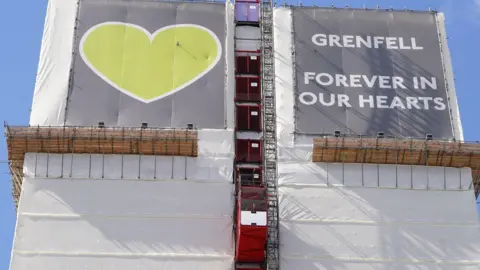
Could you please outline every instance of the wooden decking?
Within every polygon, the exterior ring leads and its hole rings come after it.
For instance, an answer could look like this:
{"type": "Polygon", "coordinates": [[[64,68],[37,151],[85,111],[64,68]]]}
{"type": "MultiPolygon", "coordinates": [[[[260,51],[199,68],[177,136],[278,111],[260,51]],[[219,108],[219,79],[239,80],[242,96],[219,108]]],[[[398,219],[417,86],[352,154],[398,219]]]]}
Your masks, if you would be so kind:
{"type": "Polygon", "coordinates": [[[478,196],[479,188],[480,164],[480,143],[476,142],[461,142],[429,140],[378,138],[338,137],[323,137],[313,139],[314,146],[312,158],[312,162],[333,162],[387,164],[440,166],[449,167],[468,167],[472,169],[475,191],[478,196]]]}
{"type": "Polygon", "coordinates": [[[13,178],[13,197],[17,203],[20,194],[23,177],[23,165],[25,154],[29,152],[64,154],[128,154],[174,156],[185,156],[196,157],[198,153],[198,134],[196,130],[178,129],[125,128],[75,127],[20,127],[6,126],[5,133],[7,141],[9,165],[13,178]]]}

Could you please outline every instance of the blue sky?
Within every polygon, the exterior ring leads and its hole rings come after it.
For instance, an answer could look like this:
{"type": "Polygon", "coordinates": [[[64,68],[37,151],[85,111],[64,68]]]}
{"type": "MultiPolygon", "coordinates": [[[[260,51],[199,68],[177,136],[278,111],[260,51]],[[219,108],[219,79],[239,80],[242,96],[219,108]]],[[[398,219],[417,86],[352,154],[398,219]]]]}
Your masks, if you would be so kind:
{"type": "MultiPolygon", "coordinates": [[[[0,120],[7,120],[10,124],[23,125],[28,124],[29,115],[41,42],[46,5],[46,0],[33,0],[29,1],[6,1],[2,2],[0,21],[0,80],[1,84],[0,99],[0,120]]],[[[452,56],[460,109],[466,140],[480,140],[480,127],[478,123],[478,109],[480,102],[480,89],[476,81],[480,75],[480,69],[477,65],[480,61],[479,45],[480,41],[480,0],[381,0],[339,1],[333,0],[323,1],[319,0],[313,1],[301,1],[305,5],[311,4],[344,6],[348,4],[352,7],[375,7],[379,5],[383,8],[391,7],[399,9],[404,8],[425,10],[431,7],[446,13],[449,45],[452,56]]],[[[0,269],[8,269],[15,223],[15,213],[11,195],[11,188],[7,159],[5,140],[0,141],[0,215],[0,269]]],[[[287,1],[293,4],[298,1],[287,1]]]]}

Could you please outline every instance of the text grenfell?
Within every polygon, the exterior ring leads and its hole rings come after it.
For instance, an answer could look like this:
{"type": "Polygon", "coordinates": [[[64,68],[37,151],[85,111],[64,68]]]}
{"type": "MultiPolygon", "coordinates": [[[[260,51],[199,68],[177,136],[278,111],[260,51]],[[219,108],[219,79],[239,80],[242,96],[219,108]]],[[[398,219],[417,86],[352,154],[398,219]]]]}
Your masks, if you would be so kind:
{"type": "Polygon", "coordinates": [[[392,50],[423,50],[424,48],[418,44],[415,37],[408,38],[398,37],[368,36],[362,37],[363,36],[345,35],[337,35],[331,34],[329,35],[325,34],[319,33],[312,36],[312,43],[318,46],[323,47],[329,46],[330,47],[353,48],[376,48],[374,49],[384,48],[392,50]]]}

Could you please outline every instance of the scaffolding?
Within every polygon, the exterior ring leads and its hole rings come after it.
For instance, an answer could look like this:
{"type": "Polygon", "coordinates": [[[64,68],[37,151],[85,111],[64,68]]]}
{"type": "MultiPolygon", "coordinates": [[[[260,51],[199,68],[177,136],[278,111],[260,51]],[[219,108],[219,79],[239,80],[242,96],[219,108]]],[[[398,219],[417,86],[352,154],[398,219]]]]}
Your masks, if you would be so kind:
{"type": "Polygon", "coordinates": [[[264,180],[267,186],[268,200],[267,220],[268,234],[266,252],[266,264],[267,268],[272,270],[279,269],[279,231],[278,208],[277,181],[277,157],[276,148],[277,144],[276,139],[276,117],[275,94],[274,78],[275,78],[274,66],[273,37],[273,2],[270,0],[262,0],[261,5],[261,47],[263,60],[262,63],[262,99],[264,110],[263,118],[264,160],[264,180]]]}
{"type": "Polygon", "coordinates": [[[405,138],[381,138],[349,136],[335,137],[327,137],[313,138],[313,149],[312,162],[362,163],[379,164],[412,165],[433,166],[463,168],[467,167],[472,169],[473,184],[475,192],[475,196],[479,196],[480,178],[480,142],[462,142],[405,138]]]}
{"type": "Polygon", "coordinates": [[[71,154],[105,154],[165,156],[174,156],[197,157],[198,153],[198,132],[193,129],[162,129],[158,128],[88,127],[43,127],[11,126],[5,125],[5,134],[7,141],[9,168],[12,175],[12,194],[17,208],[23,180],[23,166],[26,153],[71,154]]]}

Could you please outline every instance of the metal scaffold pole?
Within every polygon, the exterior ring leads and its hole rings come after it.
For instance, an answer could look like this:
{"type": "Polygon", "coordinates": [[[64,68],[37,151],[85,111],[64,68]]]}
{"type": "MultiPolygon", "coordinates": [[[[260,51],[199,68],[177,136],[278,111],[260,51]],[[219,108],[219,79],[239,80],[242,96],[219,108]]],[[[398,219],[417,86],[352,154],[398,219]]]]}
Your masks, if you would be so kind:
{"type": "Polygon", "coordinates": [[[268,228],[267,251],[267,265],[266,269],[273,270],[279,269],[279,230],[278,207],[277,184],[277,170],[276,166],[277,160],[276,145],[277,147],[276,136],[276,116],[275,112],[276,108],[275,104],[274,69],[273,34],[273,2],[269,0],[262,0],[261,5],[261,35],[262,55],[263,59],[262,64],[262,101],[264,110],[263,117],[264,162],[264,178],[267,186],[268,198],[268,218],[267,222],[268,228]]]}

